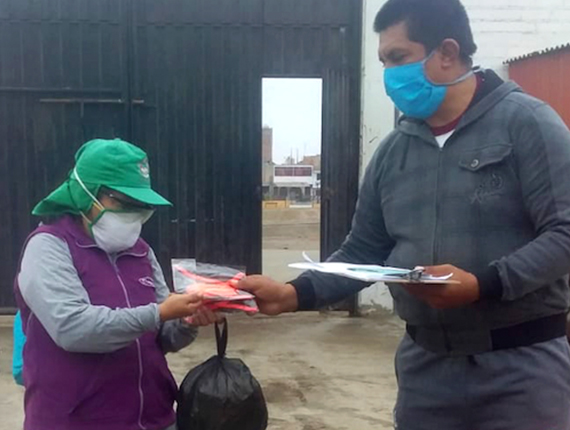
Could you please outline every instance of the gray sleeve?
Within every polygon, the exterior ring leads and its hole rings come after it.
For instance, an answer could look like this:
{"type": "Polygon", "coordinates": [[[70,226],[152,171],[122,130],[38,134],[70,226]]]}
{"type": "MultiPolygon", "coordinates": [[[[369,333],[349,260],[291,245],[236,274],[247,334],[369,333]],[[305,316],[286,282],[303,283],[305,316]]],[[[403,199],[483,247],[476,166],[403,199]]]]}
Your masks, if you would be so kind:
{"type": "MultiPolygon", "coordinates": [[[[554,282],[568,274],[570,267],[570,132],[558,115],[548,105],[541,105],[525,116],[524,121],[520,123],[514,149],[516,163],[521,184],[521,190],[525,205],[537,233],[536,239],[513,253],[493,263],[498,270],[503,286],[503,300],[515,300],[554,282]]],[[[520,111],[529,112],[529,108],[522,106],[520,111]]]]}
{"type": "Polygon", "coordinates": [[[127,346],[146,332],[156,330],[160,323],[158,305],[152,304],[130,309],[113,309],[103,306],[92,305],[75,268],[67,244],[59,238],[49,234],[38,234],[29,241],[25,249],[18,279],[21,293],[26,303],[50,336],[58,346],[69,352],[94,353],[105,353],[115,351],[127,346]]]}
{"type": "MultiPolygon", "coordinates": [[[[351,230],[341,247],[327,260],[359,264],[383,264],[394,246],[394,242],[387,232],[384,222],[379,188],[380,174],[380,168],[385,148],[384,143],[376,152],[366,171],[361,187],[351,230]]],[[[352,295],[369,286],[371,284],[355,280],[316,272],[306,272],[298,280],[293,282],[297,290],[300,309],[318,308],[338,302],[352,295]],[[314,292],[314,299],[303,291],[310,287],[314,292]],[[305,283],[307,279],[311,283],[305,283]]]]}
{"type": "MultiPolygon", "coordinates": [[[[177,352],[191,344],[196,338],[198,333],[198,329],[186,323],[182,320],[178,319],[165,322],[161,325],[159,338],[162,349],[165,353],[173,352],[177,352]]],[[[154,253],[151,248],[149,255],[149,259],[152,265],[154,282],[156,291],[156,295],[158,303],[162,303],[169,296],[170,292],[166,283],[162,269],[154,253]]]]}

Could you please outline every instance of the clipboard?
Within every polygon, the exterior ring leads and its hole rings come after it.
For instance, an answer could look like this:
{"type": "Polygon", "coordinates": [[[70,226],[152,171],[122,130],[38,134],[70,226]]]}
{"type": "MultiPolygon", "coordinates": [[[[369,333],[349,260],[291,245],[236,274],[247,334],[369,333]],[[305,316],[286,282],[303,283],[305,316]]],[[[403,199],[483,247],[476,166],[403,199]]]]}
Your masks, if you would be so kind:
{"type": "Polygon", "coordinates": [[[408,269],[382,266],[376,265],[364,265],[336,262],[325,262],[319,263],[312,261],[308,255],[304,252],[303,254],[304,262],[290,264],[289,267],[300,270],[307,270],[320,272],[357,280],[365,282],[382,282],[390,284],[423,284],[430,285],[459,284],[459,281],[451,279],[452,274],[438,277],[426,274],[423,268],[408,269]]]}

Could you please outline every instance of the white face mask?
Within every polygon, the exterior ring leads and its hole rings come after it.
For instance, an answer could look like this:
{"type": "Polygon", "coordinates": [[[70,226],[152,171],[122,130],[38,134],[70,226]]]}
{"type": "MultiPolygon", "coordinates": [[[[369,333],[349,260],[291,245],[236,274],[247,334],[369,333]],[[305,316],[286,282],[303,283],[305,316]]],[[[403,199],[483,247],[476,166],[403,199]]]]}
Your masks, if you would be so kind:
{"type": "Polygon", "coordinates": [[[74,169],[75,177],[84,190],[92,199],[101,212],[93,221],[89,220],[84,213],[82,215],[89,224],[91,232],[97,246],[109,254],[114,254],[128,249],[134,246],[140,236],[143,224],[152,216],[153,210],[144,210],[133,212],[111,210],[104,207],[100,202],[87,188],[83,183],[74,169]]]}
{"type": "Polygon", "coordinates": [[[141,213],[131,212],[115,212],[107,210],[103,210],[101,214],[91,225],[91,229],[94,240],[99,247],[107,253],[112,254],[126,250],[134,246],[140,236],[145,215],[141,213]]]}

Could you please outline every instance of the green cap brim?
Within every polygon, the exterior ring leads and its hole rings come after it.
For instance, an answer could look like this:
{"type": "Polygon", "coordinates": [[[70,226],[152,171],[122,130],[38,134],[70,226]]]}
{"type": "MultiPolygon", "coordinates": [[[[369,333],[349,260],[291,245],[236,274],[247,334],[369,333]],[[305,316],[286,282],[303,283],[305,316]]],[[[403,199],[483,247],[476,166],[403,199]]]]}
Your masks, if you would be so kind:
{"type": "MultiPolygon", "coordinates": [[[[91,197],[81,188],[77,182],[68,180],[61,185],[36,205],[33,210],[32,214],[36,216],[58,216],[67,213],[79,215],[88,211],[93,204],[91,197]]],[[[88,189],[94,195],[98,195],[99,186],[88,184],[88,189]]]]}
{"type": "Polygon", "coordinates": [[[114,186],[110,187],[111,188],[137,201],[153,206],[173,206],[172,203],[167,200],[159,194],[153,190],[149,188],[122,187],[114,186]]]}

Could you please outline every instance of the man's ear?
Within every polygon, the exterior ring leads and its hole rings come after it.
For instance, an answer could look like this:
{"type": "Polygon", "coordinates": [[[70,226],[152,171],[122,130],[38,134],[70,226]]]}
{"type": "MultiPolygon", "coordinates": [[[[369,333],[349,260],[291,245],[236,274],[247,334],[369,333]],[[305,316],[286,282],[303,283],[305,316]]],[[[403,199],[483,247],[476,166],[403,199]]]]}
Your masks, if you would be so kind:
{"type": "Polygon", "coordinates": [[[453,39],[445,39],[441,44],[438,50],[439,50],[442,62],[441,62],[443,70],[447,70],[455,66],[460,59],[460,47],[458,43],[453,39]]]}

